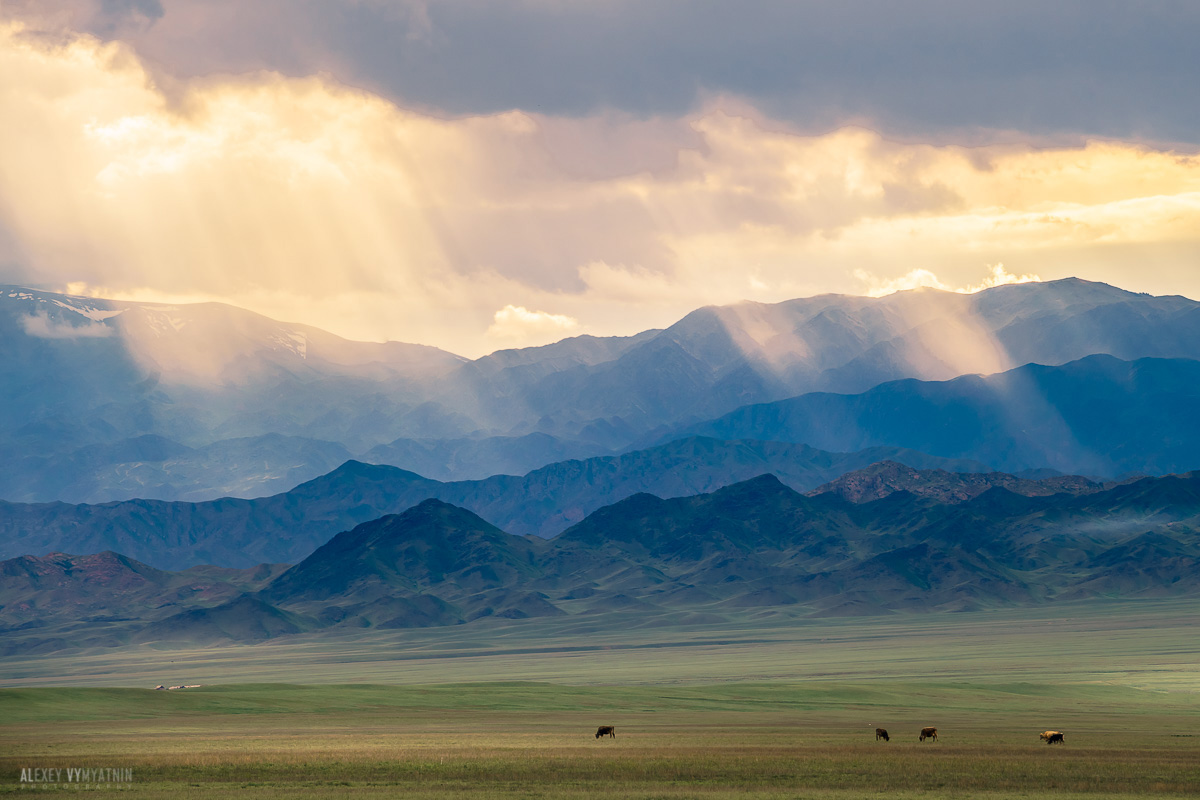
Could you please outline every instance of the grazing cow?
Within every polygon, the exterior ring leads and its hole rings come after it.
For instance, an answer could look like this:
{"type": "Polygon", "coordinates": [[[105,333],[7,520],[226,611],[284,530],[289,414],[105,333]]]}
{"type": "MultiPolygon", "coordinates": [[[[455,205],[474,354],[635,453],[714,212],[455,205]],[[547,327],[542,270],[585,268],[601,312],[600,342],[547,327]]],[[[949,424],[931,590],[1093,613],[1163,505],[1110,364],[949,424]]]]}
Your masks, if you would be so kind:
{"type": "Polygon", "coordinates": [[[615,726],[600,726],[595,734],[595,738],[600,738],[604,736],[608,736],[615,738],[615,726]]]}
{"type": "Polygon", "coordinates": [[[927,738],[931,738],[935,741],[937,741],[938,735],[936,727],[923,727],[920,733],[919,741],[924,742],[927,738]]]}
{"type": "Polygon", "coordinates": [[[1062,732],[1056,731],[1046,731],[1040,734],[1040,738],[1048,744],[1058,743],[1065,744],[1064,735],[1062,732]]]}
{"type": "Polygon", "coordinates": [[[876,728],[875,735],[876,733],[876,740],[882,739],[885,741],[890,741],[888,733],[886,729],[880,728],[876,728]]]}

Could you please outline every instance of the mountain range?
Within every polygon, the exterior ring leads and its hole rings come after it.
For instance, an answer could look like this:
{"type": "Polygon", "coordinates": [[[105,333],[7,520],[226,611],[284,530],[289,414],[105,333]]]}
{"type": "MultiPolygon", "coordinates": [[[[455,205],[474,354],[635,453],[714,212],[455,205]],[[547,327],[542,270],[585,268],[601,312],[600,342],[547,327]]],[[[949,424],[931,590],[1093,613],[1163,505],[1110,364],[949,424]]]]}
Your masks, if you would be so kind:
{"type": "Polygon", "coordinates": [[[768,614],[858,615],[920,610],[960,610],[1103,597],[1158,597],[1195,594],[1200,588],[1200,473],[1146,478],[1106,488],[1089,486],[1084,494],[1020,495],[998,486],[951,504],[901,490],[857,504],[832,491],[805,497],[768,474],[702,495],[669,499],[641,493],[599,509],[552,540],[506,533],[467,510],[433,498],[337,534],[290,569],[263,564],[251,570],[195,568],[176,573],[160,571],[122,555],[20,557],[0,563],[0,620],[13,647],[50,649],[157,641],[248,641],[310,631],[448,625],[489,618],[514,619],[621,612],[630,620],[662,615],[674,624],[768,614]]]}
{"type": "MultiPolygon", "coordinates": [[[[995,287],[972,295],[921,289],[875,298],[826,295],[774,304],[747,303],[698,309],[668,328],[625,337],[576,337],[543,347],[500,351],[474,361],[418,344],[352,342],[310,327],[276,321],[222,304],[171,305],[95,299],[13,287],[0,287],[0,460],[0,498],[26,502],[100,502],[129,499],[197,500],[268,495],[320,475],[350,457],[404,468],[431,478],[450,481],[529,472],[549,463],[625,452],[678,436],[750,425],[751,407],[795,398],[802,408],[836,391],[888,403],[935,392],[920,383],[960,380],[962,392],[946,400],[966,414],[984,414],[971,447],[955,452],[935,436],[899,436],[899,416],[873,421],[861,432],[842,419],[825,438],[792,423],[756,434],[719,434],[718,438],[786,438],[840,453],[877,445],[907,447],[1014,471],[1048,467],[1103,476],[1188,469],[1189,440],[1174,446],[1158,407],[1123,404],[1103,392],[1142,391],[1147,359],[1161,360],[1185,382],[1192,379],[1184,360],[1200,359],[1200,304],[1186,298],[1144,296],[1099,283],[1069,280],[995,287]],[[1082,392],[1113,413],[1093,415],[1119,431],[1089,440],[1071,426],[1090,422],[1085,412],[1050,430],[1053,447],[1021,446],[1011,453],[979,437],[1008,437],[1015,424],[1038,412],[1032,392],[1060,385],[1064,393],[1082,392]],[[1120,367],[1088,365],[1043,377],[1026,364],[1056,369],[1098,354],[1138,365],[1124,377],[1120,367]],[[1009,406],[997,388],[1000,372],[1027,389],[1009,406]]],[[[830,402],[829,413],[867,413],[869,408],[830,402]]]]}
{"type": "Polygon", "coordinates": [[[946,458],[972,459],[1009,473],[1046,467],[1062,472],[1113,477],[1131,473],[1163,474],[1200,469],[1200,362],[1194,360],[1149,358],[1127,361],[1096,354],[1055,368],[1032,364],[990,376],[969,375],[942,382],[904,380],[885,383],[859,394],[811,393],[781,401],[744,407],[713,421],[684,428],[672,434],[757,439],[801,443],[836,451],[886,446],[907,448],[946,458]]]}
{"type": "Polygon", "coordinates": [[[521,477],[499,475],[484,480],[441,483],[397,468],[350,461],[330,473],[281,494],[259,499],[224,498],[193,503],[141,499],[102,504],[28,504],[0,502],[0,557],[58,551],[84,553],[114,550],[162,569],[179,569],[207,563],[246,568],[261,562],[296,562],[338,532],[387,514],[401,512],[431,497],[466,507],[510,533],[552,537],[600,507],[640,492],[652,492],[666,497],[703,493],[770,471],[798,491],[808,491],[845,473],[887,458],[917,467],[967,471],[983,468],[975,462],[938,459],[892,447],[847,454],[827,453],[803,445],[719,440],[691,437],[642,451],[549,465],[521,477]]]}
{"type": "Polygon", "coordinates": [[[614,614],[631,624],[687,624],[779,616],[882,614],[1080,600],[1194,595],[1200,580],[1200,303],[1181,297],[1155,297],[1075,279],[997,287],[969,295],[921,289],[877,298],[829,295],[769,305],[749,303],[699,309],[667,328],[625,337],[581,337],[469,359],[421,345],[361,343],[218,304],[174,305],[99,300],[7,286],[0,296],[0,566],[0,624],[6,653],[157,642],[245,642],[306,633],[614,614]]]}

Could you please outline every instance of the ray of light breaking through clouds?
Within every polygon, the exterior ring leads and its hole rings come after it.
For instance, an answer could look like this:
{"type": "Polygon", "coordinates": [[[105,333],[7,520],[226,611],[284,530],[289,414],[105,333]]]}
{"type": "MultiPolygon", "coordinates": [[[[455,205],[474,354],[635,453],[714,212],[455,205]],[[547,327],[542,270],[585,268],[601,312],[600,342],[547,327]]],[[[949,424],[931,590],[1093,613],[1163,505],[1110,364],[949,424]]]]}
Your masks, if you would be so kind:
{"type": "MultiPolygon", "coordinates": [[[[293,59],[237,41],[197,62],[206,36],[232,22],[213,9],[234,13],[252,40],[271,4],[235,14],[231,5],[161,2],[10,4],[0,25],[0,117],[22,123],[0,127],[0,280],[105,296],[170,301],[220,299],[280,318],[315,324],[351,338],[416,340],[470,355],[579,334],[625,334],[669,324],[695,306],[750,300],[769,302],[824,292],[876,294],[922,285],[970,291],[999,283],[1076,275],[1154,293],[1200,294],[1200,164],[1194,144],[1164,145],[1170,126],[1159,125],[1154,142],[1103,137],[1109,128],[1079,123],[1079,137],[1017,119],[1005,128],[984,117],[919,130],[901,121],[876,130],[844,121],[887,122],[887,114],[850,113],[810,125],[771,93],[713,80],[685,101],[540,103],[512,97],[497,107],[466,103],[447,87],[443,108],[422,93],[363,78],[366,63],[339,63],[334,40],[297,27],[332,14],[386,18],[399,50],[461,49],[464,24],[446,4],[351,2],[304,8],[280,33],[280,48],[306,41],[324,56],[293,59]],[[197,52],[174,63],[159,51],[188,19],[197,24],[197,52]],[[966,129],[993,131],[989,144],[949,144],[966,129]]],[[[617,2],[608,24],[620,25],[629,9],[617,2]]],[[[518,16],[545,4],[520,4],[518,16]]]]}

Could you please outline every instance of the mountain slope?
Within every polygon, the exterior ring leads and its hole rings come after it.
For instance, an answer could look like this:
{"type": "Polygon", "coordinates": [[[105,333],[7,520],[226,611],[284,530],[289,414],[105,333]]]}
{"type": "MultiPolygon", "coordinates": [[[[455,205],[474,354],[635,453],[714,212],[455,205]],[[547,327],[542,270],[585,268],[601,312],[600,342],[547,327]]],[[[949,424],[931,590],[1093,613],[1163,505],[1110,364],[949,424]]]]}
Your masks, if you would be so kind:
{"type": "Polygon", "coordinates": [[[462,365],[464,359],[424,345],[353,343],[309,326],[279,322],[222,304],[171,305],[102,300],[0,286],[0,457],[0,497],[12,500],[103,500],[147,495],[168,498],[197,494],[210,497],[226,488],[255,495],[278,488],[279,469],[307,478],[328,470],[332,448],[346,456],[405,434],[473,430],[472,422],[455,427],[450,413],[429,408],[423,386],[462,365]],[[250,439],[267,465],[255,468],[229,454],[250,439]],[[147,440],[162,446],[147,451],[147,440]]]}
{"type": "Polygon", "coordinates": [[[540,540],[508,535],[466,510],[430,498],[399,515],[389,515],[339,534],[268,586],[260,596],[272,602],[302,608],[324,619],[346,624],[346,616],[353,615],[355,624],[379,624],[395,627],[454,622],[491,615],[513,618],[563,613],[522,587],[541,573],[537,561],[546,545],[540,540]]]}
{"type": "Polygon", "coordinates": [[[1047,496],[1055,494],[1087,494],[1111,488],[1112,484],[1099,483],[1080,476],[1055,476],[1036,479],[1028,479],[1005,473],[953,473],[942,470],[920,470],[891,461],[881,461],[864,469],[850,472],[809,492],[810,496],[832,493],[855,504],[880,499],[896,492],[906,492],[916,496],[948,504],[960,502],[973,498],[993,487],[1001,487],[1016,494],[1028,496],[1047,496]]]}
{"type": "Polygon", "coordinates": [[[196,604],[213,604],[262,588],[286,569],[286,565],[262,565],[246,570],[205,567],[196,567],[178,572],[161,571],[117,553],[107,551],[91,555],[50,554],[44,557],[24,556],[0,562],[0,610],[7,625],[43,626],[49,622],[101,620],[107,617],[151,617],[164,615],[196,604]]]}
{"type": "Polygon", "coordinates": [[[1033,364],[991,376],[970,375],[943,382],[899,381],[883,384],[858,395],[809,394],[774,403],[748,406],[717,419],[682,430],[684,434],[799,442],[824,449],[850,451],[875,446],[905,447],[944,457],[975,459],[1007,473],[1045,466],[1066,473],[1112,476],[1128,473],[1161,474],[1200,467],[1200,418],[1193,411],[1200,403],[1200,362],[1188,359],[1141,359],[1130,362],[1107,356],[1091,356],[1055,368],[1033,364]]]}

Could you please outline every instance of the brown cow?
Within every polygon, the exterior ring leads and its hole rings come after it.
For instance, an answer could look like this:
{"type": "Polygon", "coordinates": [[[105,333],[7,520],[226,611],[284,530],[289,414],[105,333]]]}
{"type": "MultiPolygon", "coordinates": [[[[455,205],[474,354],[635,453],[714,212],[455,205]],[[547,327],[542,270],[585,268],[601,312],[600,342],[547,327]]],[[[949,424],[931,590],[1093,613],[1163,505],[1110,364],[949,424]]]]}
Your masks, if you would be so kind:
{"type": "Polygon", "coordinates": [[[1046,731],[1040,734],[1040,738],[1048,744],[1058,743],[1065,744],[1064,735],[1062,732],[1056,731],[1046,731]]]}
{"type": "Polygon", "coordinates": [[[924,742],[927,738],[931,738],[937,742],[938,734],[936,727],[923,727],[920,733],[919,741],[924,742]]]}
{"type": "Polygon", "coordinates": [[[876,740],[882,739],[885,741],[890,741],[888,733],[886,729],[880,728],[876,728],[875,735],[876,733],[876,740]]]}
{"type": "Polygon", "coordinates": [[[615,726],[600,726],[595,734],[595,738],[600,738],[604,736],[608,736],[615,738],[615,726]]]}

